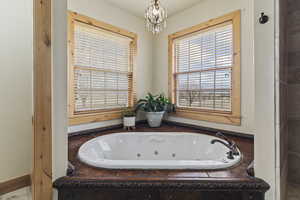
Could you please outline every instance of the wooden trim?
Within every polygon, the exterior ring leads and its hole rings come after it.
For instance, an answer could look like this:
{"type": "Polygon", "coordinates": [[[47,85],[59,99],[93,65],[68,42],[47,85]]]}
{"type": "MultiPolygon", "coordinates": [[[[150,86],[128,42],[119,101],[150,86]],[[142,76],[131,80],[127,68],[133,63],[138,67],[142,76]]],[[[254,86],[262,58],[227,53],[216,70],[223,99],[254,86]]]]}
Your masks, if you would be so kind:
{"type": "Polygon", "coordinates": [[[217,111],[206,109],[197,108],[191,107],[177,107],[176,110],[176,112],[186,112],[193,113],[197,112],[196,113],[200,112],[205,113],[213,113],[219,115],[231,115],[231,112],[229,111],[217,111]]]}
{"type": "Polygon", "coordinates": [[[52,42],[51,15],[52,0],[34,0],[34,73],[33,71],[34,77],[34,149],[32,182],[33,184],[33,191],[32,195],[34,200],[52,200],[52,42]]]}
{"type": "Polygon", "coordinates": [[[73,15],[75,15],[71,12],[68,12],[68,109],[69,117],[73,117],[74,116],[75,108],[75,100],[74,102],[75,97],[73,88],[74,82],[74,65],[73,61],[74,51],[74,36],[73,32],[74,28],[74,24],[73,15]]]}
{"type": "Polygon", "coordinates": [[[73,68],[75,69],[82,70],[86,70],[100,72],[105,72],[114,73],[125,74],[132,75],[132,72],[117,71],[104,69],[93,68],[91,67],[87,67],[75,66],[74,64],[73,68]]]}
{"type": "Polygon", "coordinates": [[[218,68],[212,68],[200,70],[194,70],[190,71],[178,72],[172,73],[175,75],[183,74],[196,73],[206,72],[218,70],[224,70],[233,68],[231,67],[220,67],[218,68]]]}
{"type": "Polygon", "coordinates": [[[240,98],[241,100],[240,91],[240,67],[241,63],[240,61],[241,57],[240,44],[241,46],[240,37],[241,27],[240,25],[241,11],[239,10],[228,14],[208,21],[181,31],[175,33],[168,36],[168,63],[169,61],[168,89],[169,97],[173,103],[176,103],[176,81],[175,76],[180,73],[175,73],[175,62],[176,62],[174,54],[174,41],[179,38],[185,37],[200,31],[206,31],[216,27],[227,25],[230,23],[233,25],[233,42],[234,40],[233,49],[233,55],[232,78],[232,101],[231,105],[232,109],[230,113],[218,112],[214,111],[214,112],[196,109],[188,109],[178,108],[176,112],[171,116],[179,117],[188,118],[196,120],[200,120],[212,122],[215,122],[233,125],[241,126],[241,105],[240,98]]]}
{"type": "Polygon", "coordinates": [[[126,30],[106,23],[92,18],[84,15],[79,14],[75,12],[69,11],[69,19],[73,19],[80,22],[85,23],[89,25],[92,25],[105,30],[128,37],[134,40],[138,39],[137,38],[137,34],[134,33],[126,30]]]}
{"type": "MultiPolygon", "coordinates": [[[[131,64],[129,72],[125,72],[128,74],[129,86],[129,100],[128,98],[129,107],[132,107],[136,101],[136,66],[137,46],[137,42],[138,36],[134,33],[114,26],[97,20],[83,15],[81,15],[75,12],[69,11],[68,14],[68,86],[68,97],[69,119],[69,125],[74,125],[86,123],[98,122],[108,120],[117,119],[121,118],[121,113],[120,108],[116,113],[116,109],[109,110],[93,111],[87,112],[80,114],[75,112],[74,84],[74,68],[78,68],[78,66],[74,66],[73,60],[74,52],[74,23],[79,22],[105,30],[115,34],[121,35],[131,39],[130,48],[131,53],[130,56],[130,64],[131,64]]],[[[96,69],[87,69],[90,70],[98,70],[96,69]]],[[[123,71],[119,73],[124,73],[123,71]]]]}
{"type": "Polygon", "coordinates": [[[106,113],[116,112],[120,112],[124,109],[120,108],[115,108],[113,109],[101,109],[89,112],[82,111],[76,112],[74,116],[77,117],[75,116],[80,116],[78,117],[85,115],[93,115],[101,113],[101,114],[106,113]]]}
{"type": "Polygon", "coordinates": [[[26,175],[16,178],[3,182],[0,183],[0,196],[14,191],[31,185],[31,179],[30,175],[26,175]]]}
{"type": "Polygon", "coordinates": [[[173,75],[173,74],[175,71],[175,62],[174,51],[173,53],[174,46],[173,41],[174,39],[169,36],[168,47],[168,64],[169,62],[168,71],[168,89],[169,97],[172,103],[175,103],[176,101],[175,96],[176,86],[175,79],[173,75]]]}
{"type": "Polygon", "coordinates": [[[234,116],[230,114],[226,115],[226,114],[213,113],[207,112],[195,112],[179,111],[175,111],[177,112],[169,116],[186,118],[190,119],[202,121],[214,122],[226,124],[235,125],[240,125],[241,118],[239,117],[241,116],[234,116]]]}
{"type": "MultiPolygon", "coordinates": [[[[234,55],[233,61],[234,61],[232,69],[232,115],[235,116],[240,116],[241,114],[241,87],[240,89],[241,81],[241,35],[240,37],[241,31],[241,13],[240,11],[236,11],[233,16],[232,20],[233,26],[233,37],[234,47],[233,52],[234,50],[234,55]]],[[[236,125],[240,125],[241,122],[239,120],[239,124],[236,125]]]]}
{"type": "Polygon", "coordinates": [[[130,62],[132,66],[131,67],[132,83],[132,87],[131,92],[132,92],[130,96],[131,96],[131,100],[129,106],[133,107],[137,100],[137,72],[137,41],[138,37],[136,36],[134,40],[132,41],[130,45],[131,45],[131,52],[132,50],[131,57],[131,62],[130,62]]]}
{"type": "Polygon", "coordinates": [[[206,30],[212,27],[216,27],[215,26],[219,27],[220,24],[229,24],[226,22],[229,22],[233,20],[235,18],[240,17],[240,10],[238,10],[217,18],[212,19],[208,21],[191,27],[177,32],[170,35],[169,34],[169,39],[171,39],[173,40],[177,38],[181,37],[197,32],[204,30],[206,30]]]}
{"type": "Polygon", "coordinates": [[[107,112],[97,113],[88,114],[84,114],[76,116],[76,115],[73,116],[69,118],[69,125],[76,125],[80,124],[93,123],[98,122],[111,120],[116,119],[121,119],[122,115],[122,111],[111,111],[107,112]]]}

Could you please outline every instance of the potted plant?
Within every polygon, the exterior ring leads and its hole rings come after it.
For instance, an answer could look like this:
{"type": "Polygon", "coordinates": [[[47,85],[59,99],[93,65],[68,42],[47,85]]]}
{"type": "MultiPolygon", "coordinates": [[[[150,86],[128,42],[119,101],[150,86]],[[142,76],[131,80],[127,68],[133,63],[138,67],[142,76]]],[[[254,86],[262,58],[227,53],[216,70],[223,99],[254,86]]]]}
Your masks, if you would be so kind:
{"type": "Polygon", "coordinates": [[[146,99],[140,99],[137,103],[136,107],[136,111],[141,110],[145,112],[147,121],[150,127],[159,127],[161,124],[162,119],[165,112],[168,111],[168,112],[173,111],[174,106],[171,103],[169,99],[162,94],[158,95],[152,95],[151,93],[147,93],[149,94],[144,98],[146,99]]]}
{"type": "Polygon", "coordinates": [[[135,129],[136,114],[134,109],[130,108],[125,108],[127,109],[124,109],[122,113],[123,115],[123,123],[124,129],[125,129],[129,130],[130,128],[135,129]]]}

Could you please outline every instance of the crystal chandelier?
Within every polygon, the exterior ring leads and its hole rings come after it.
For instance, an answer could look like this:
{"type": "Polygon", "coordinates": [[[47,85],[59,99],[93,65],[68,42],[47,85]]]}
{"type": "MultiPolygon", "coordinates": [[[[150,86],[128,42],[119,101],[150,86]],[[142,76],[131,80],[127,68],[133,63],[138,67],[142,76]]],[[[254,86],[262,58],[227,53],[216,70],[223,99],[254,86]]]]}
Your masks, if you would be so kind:
{"type": "Polygon", "coordinates": [[[150,31],[154,34],[156,34],[162,31],[162,29],[166,27],[167,12],[165,8],[162,7],[159,1],[160,0],[151,0],[151,2],[150,6],[146,9],[145,14],[146,21],[146,25],[149,31],[150,31]]]}

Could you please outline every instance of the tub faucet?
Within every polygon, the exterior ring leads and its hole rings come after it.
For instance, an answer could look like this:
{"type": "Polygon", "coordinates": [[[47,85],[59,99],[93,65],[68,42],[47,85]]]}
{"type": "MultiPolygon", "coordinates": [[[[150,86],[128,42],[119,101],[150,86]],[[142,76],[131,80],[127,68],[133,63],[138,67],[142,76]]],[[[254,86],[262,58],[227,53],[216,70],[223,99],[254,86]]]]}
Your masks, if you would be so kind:
{"type": "Polygon", "coordinates": [[[215,135],[221,138],[227,142],[226,144],[224,141],[217,139],[213,139],[211,142],[211,144],[213,144],[217,142],[222,144],[227,147],[230,151],[226,154],[228,154],[228,159],[234,159],[233,155],[239,155],[239,153],[236,143],[228,138],[220,132],[219,132],[215,135]]]}

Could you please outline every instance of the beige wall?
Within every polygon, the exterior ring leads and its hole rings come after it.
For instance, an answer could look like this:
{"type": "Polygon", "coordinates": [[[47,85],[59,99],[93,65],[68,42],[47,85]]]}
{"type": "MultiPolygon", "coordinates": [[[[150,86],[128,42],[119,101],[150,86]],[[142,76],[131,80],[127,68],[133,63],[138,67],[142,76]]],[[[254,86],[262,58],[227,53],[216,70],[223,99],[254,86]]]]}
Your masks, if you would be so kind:
{"type": "Polygon", "coordinates": [[[53,89],[52,94],[52,170],[53,168],[52,176],[53,180],[66,174],[67,162],[68,162],[67,151],[67,107],[67,11],[67,0],[53,0],[52,3],[53,16],[52,17],[52,56],[53,80],[52,85],[53,89]]]}
{"type": "MultiPolygon", "coordinates": [[[[88,4],[86,0],[68,0],[68,9],[79,13],[96,19],[133,32],[138,35],[138,44],[137,67],[137,98],[141,98],[147,94],[147,92],[152,92],[152,51],[153,47],[152,45],[153,41],[152,34],[145,30],[145,24],[143,19],[132,15],[116,7],[109,4],[102,0],[88,0],[88,4]]],[[[69,127],[69,132],[78,131],[84,129],[90,129],[90,128],[107,126],[121,123],[121,120],[112,120],[99,123],[87,124],[79,126],[75,126],[69,127]]]]}
{"type": "Polygon", "coordinates": [[[32,49],[32,17],[33,13],[32,6],[32,2],[27,0],[1,0],[0,15],[1,20],[0,25],[1,29],[0,34],[0,58],[1,62],[0,85],[1,98],[0,103],[0,137],[0,182],[31,173],[32,155],[32,102],[32,72],[33,68],[32,49]]]}
{"type": "MultiPolygon", "coordinates": [[[[68,125],[67,120],[67,0],[52,0],[52,34],[53,38],[52,43],[52,51],[53,55],[52,59],[53,75],[53,86],[52,96],[53,100],[52,105],[52,170],[52,180],[54,181],[58,178],[66,175],[67,164],[68,160],[67,151],[68,146],[67,135],[67,129],[68,125]]],[[[57,190],[53,189],[53,199],[58,200],[58,195],[57,190]]]]}
{"type": "Polygon", "coordinates": [[[279,186],[279,178],[276,174],[277,167],[276,157],[276,142],[275,138],[277,133],[275,128],[276,126],[277,115],[275,115],[275,106],[276,108],[275,95],[276,84],[275,75],[279,71],[275,71],[275,65],[278,59],[275,55],[275,50],[277,51],[278,45],[275,46],[275,27],[277,26],[278,20],[275,15],[275,0],[254,0],[254,30],[255,74],[255,145],[254,143],[255,151],[254,155],[255,159],[255,169],[256,175],[269,183],[271,188],[266,194],[266,200],[273,200],[281,198],[275,189],[279,186]],[[270,17],[269,23],[261,24],[258,21],[258,20],[262,11],[270,17]]]}
{"type": "Polygon", "coordinates": [[[167,40],[168,35],[186,28],[193,26],[236,10],[241,10],[241,88],[241,106],[242,126],[233,126],[215,123],[178,118],[168,118],[171,120],[203,126],[216,128],[233,131],[241,132],[250,134],[254,134],[254,98],[255,94],[254,87],[254,73],[253,42],[253,10],[252,1],[246,0],[202,0],[201,2],[193,7],[173,16],[168,19],[168,25],[166,30],[155,37],[154,55],[153,60],[154,60],[153,77],[153,88],[156,93],[164,92],[166,95],[168,92],[168,38],[167,40]]]}

